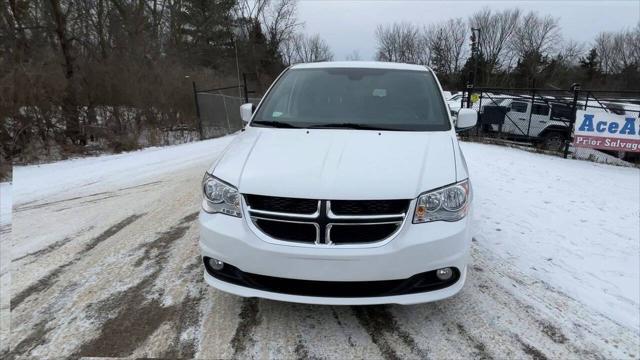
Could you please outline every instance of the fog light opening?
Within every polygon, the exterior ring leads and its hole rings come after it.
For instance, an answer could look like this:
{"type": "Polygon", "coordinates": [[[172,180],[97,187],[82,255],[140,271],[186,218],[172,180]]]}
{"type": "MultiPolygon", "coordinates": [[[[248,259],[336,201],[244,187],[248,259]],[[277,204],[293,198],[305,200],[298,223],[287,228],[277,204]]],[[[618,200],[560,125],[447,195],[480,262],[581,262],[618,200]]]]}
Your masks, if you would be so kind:
{"type": "Polygon", "coordinates": [[[217,271],[221,270],[224,266],[224,263],[221,261],[217,259],[210,258],[208,261],[209,266],[214,270],[217,271]]]}
{"type": "Polygon", "coordinates": [[[445,281],[449,280],[453,276],[453,272],[451,268],[448,267],[446,268],[439,269],[436,271],[436,275],[439,280],[445,281]]]}

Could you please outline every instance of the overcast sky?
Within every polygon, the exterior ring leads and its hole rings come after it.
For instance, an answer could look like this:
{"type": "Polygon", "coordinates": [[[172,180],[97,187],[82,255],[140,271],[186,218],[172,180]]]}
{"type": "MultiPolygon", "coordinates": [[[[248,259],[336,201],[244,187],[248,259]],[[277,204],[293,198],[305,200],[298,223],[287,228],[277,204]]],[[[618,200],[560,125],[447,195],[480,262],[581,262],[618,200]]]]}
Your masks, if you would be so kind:
{"type": "Polygon", "coordinates": [[[376,46],[374,35],[375,27],[379,24],[392,23],[398,21],[406,21],[417,24],[429,24],[457,17],[467,19],[470,14],[486,6],[496,10],[517,7],[524,11],[536,11],[542,15],[548,14],[559,18],[563,38],[589,43],[600,31],[614,31],[635,26],[640,20],[640,0],[616,1],[584,1],[452,1],[384,1],[364,0],[358,1],[342,0],[299,0],[298,14],[305,27],[305,34],[318,34],[329,43],[335,55],[335,60],[343,60],[356,49],[364,61],[374,58],[376,46]]]}

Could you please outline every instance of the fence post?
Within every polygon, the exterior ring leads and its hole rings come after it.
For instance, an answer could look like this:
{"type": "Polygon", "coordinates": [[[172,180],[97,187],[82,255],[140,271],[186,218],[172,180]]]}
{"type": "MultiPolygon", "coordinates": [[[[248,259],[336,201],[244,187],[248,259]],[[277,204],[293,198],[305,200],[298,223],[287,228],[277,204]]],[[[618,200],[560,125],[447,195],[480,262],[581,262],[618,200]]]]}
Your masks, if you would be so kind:
{"type": "Polygon", "coordinates": [[[482,127],[482,114],[481,112],[482,108],[482,104],[483,92],[481,91],[480,93],[478,109],[478,122],[476,125],[476,136],[479,136],[480,132],[480,127],[482,127]]]}
{"type": "Polygon", "coordinates": [[[531,136],[530,135],[530,131],[531,123],[533,112],[533,108],[534,106],[536,93],[535,89],[536,88],[532,89],[531,106],[529,113],[529,116],[527,130],[527,137],[531,136]]]}
{"type": "Polygon", "coordinates": [[[568,158],[569,146],[572,138],[574,126],[576,119],[577,103],[579,95],[580,89],[580,84],[575,83],[571,87],[574,93],[572,107],[572,111],[569,124],[569,128],[566,133],[567,135],[565,141],[565,146],[563,156],[566,160],[567,156],[568,158]]]}
{"type": "Polygon", "coordinates": [[[200,140],[203,140],[204,138],[202,123],[201,117],[200,114],[199,104],[197,94],[196,84],[195,81],[192,81],[192,85],[196,110],[197,119],[198,123],[198,128],[200,136],[200,140]]]}
{"type": "Polygon", "coordinates": [[[584,107],[585,112],[586,111],[588,106],[589,97],[590,93],[587,91],[584,107]]]}
{"type": "Polygon", "coordinates": [[[246,73],[243,73],[243,83],[244,97],[245,103],[249,103],[248,94],[247,81],[246,77],[246,73]]]}

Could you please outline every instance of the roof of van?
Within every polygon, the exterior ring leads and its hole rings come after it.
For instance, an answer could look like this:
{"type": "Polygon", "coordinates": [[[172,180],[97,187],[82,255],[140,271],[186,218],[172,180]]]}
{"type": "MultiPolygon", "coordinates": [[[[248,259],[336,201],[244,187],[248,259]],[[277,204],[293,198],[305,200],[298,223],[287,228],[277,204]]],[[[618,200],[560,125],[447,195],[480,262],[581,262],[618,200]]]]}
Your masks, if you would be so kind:
{"type": "Polygon", "coordinates": [[[334,62],[324,62],[304,63],[296,64],[291,66],[292,69],[302,69],[325,68],[363,68],[386,69],[406,70],[425,71],[431,71],[427,66],[420,65],[401,63],[384,62],[362,61],[338,61],[334,62]]]}

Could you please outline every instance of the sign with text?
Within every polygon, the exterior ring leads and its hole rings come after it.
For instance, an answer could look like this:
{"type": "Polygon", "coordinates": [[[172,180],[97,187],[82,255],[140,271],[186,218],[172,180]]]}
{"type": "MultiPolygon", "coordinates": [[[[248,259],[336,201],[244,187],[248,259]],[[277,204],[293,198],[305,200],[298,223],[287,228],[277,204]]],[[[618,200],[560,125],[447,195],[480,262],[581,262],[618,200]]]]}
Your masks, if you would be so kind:
{"type": "Polygon", "coordinates": [[[618,115],[602,111],[586,111],[578,110],[576,114],[576,120],[574,130],[574,137],[573,146],[580,147],[630,152],[640,152],[640,120],[637,113],[622,115],[618,115]]]}

